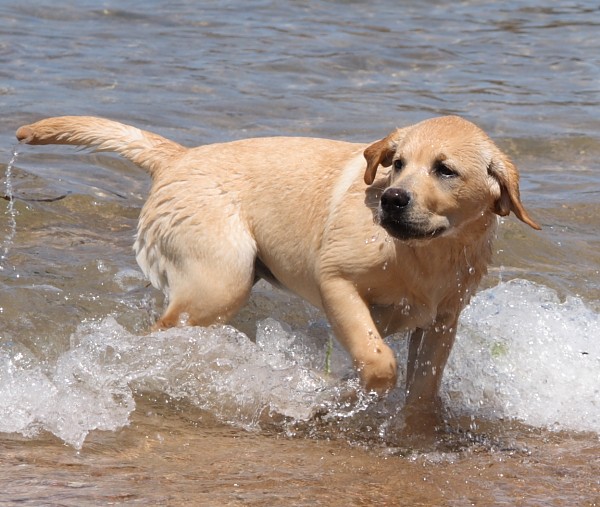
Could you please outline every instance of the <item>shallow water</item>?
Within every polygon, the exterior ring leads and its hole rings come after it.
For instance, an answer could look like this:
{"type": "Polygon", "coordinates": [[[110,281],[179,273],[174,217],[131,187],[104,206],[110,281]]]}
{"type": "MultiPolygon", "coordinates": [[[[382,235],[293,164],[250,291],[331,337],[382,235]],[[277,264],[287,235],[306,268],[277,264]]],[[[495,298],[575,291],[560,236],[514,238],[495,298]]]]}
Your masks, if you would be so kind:
{"type": "MultiPolygon", "coordinates": [[[[600,10],[594,2],[465,2],[459,3],[335,2],[181,2],[76,2],[3,2],[0,8],[0,101],[4,115],[0,133],[0,326],[0,502],[7,505],[88,505],[109,504],[178,505],[593,505],[600,503],[600,340],[600,156],[600,10]],[[445,113],[461,114],[481,125],[510,154],[522,172],[522,199],[544,231],[531,231],[511,217],[502,220],[492,270],[463,316],[442,389],[447,425],[432,443],[415,442],[402,436],[402,392],[398,389],[383,401],[345,401],[356,383],[346,356],[332,340],[324,318],[307,304],[259,283],[249,304],[229,327],[186,328],[145,335],[164,302],[143,278],[130,251],[137,217],[150,184],[144,172],[117,158],[60,147],[15,147],[15,128],[45,116],[74,114],[106,116],[158,132],[187,145],[274,134],[321,136],[364,141],[381,138],[396,126],[445,113]],[[324,370],[331,343],[330,372],[324,370]]],[[[403,336],[390,338],[400,357],[406,354],[403,336]]]]}

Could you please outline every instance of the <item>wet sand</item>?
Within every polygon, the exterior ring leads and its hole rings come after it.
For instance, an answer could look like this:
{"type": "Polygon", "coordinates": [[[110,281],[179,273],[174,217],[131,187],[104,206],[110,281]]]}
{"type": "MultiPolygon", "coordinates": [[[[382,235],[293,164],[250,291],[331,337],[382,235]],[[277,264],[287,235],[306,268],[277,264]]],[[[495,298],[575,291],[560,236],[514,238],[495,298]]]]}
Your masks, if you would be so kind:
{"type": "Polygon", "coordinates": [[[403,506],[497,506],[592,506],[600,504],[600,443],[596,435],[548,432],[515,424],[494,424],[469,435],[447,434],[437,442],[444,450],[393,449],[343,441],[246,432],[216,423],[206,414],[189,407],[175,408],[164,400],[150,404],[139,399],[130,426],[115,432],[93,432],[80,452],[48,435],[32,440],[4,437],[0,442],[0,466],[2,470],[0,505],[170,505],[240,506],[244,505],[403,506]]]}

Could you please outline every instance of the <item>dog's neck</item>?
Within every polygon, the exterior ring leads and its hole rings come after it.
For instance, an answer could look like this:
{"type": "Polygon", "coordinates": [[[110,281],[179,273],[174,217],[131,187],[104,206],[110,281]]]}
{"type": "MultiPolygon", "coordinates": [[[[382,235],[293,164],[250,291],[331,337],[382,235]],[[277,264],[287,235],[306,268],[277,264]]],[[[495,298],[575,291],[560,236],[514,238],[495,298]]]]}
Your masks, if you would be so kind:
{"type": "Polygon", "coordinates": [[[415,293],[416,300],[432,308],[442,305],[457,312],[467,305],[481,280],[486,274],[492,259],[492,245],[496,235],[497,223],[497,216],[489,212],[469,224],[469,231],[459,230],[454,234],[427,240],[404,242],[395,240],[396,258],[411,257],[412,272],[401,274],[415,279],[408,282],[407,286],[420,289],[419,294],[415,293]],[[437,248],[430,248],[433,243],[437,243],[437,248]],[[420,276],[420,273],[427,273],[427,276],[420,276]]]}

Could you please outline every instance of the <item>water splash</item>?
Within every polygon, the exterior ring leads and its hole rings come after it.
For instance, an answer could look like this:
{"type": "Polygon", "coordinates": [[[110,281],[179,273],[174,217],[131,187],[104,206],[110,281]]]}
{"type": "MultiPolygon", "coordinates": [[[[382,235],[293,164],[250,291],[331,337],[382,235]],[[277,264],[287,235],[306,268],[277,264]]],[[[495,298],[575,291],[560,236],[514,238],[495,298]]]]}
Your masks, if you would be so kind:
{"type": "Polygon", "coordinates": [[[12,180],[12,171],[18,155],[17,145],[12,150],[12,156],[6,168],[4,188],[5,198],[7,201],[7,207],[4,213],[7,217],[8,230],[2,242],[2,246],[0,249],[0,271],[4,270],[6,266],[6,262],[8,258],[9,252],[13,244],[16,233],[17,224],[16,221],[17,211],[14,206],[14,200],[12,180]]]}
{"type": "Polygon", "coordinates": [[[128,332],[110,316],[100,321],[82,323],[71,337],[71,347],[54,362],[43,363],[36,360],[35,355],[22,344],[13,343],[0,348],[0,432],[18,432],[31,438],[42,430],[48,431],[77,448],[81,447],[88,433],[93,430],[116,430],[128,424],[130,414],[135,408],[135,394],[160,393],[176,400],[183,400],[209,412],[221,421],[249,430],[261,428],[261,422],[270,420],[272,414],[295,420],[309,419],[317,406],[332,395],[329,377],[320,373],[326,348],[319,350],[279,322],[269,318],[258,324],[256,343],[230,326],[215,326],[208,328],[176,328],[150,335],[137,336],[128,332]],[[318,369],[312,368],[315,360],[321,364],[318,369]]]}
{"type": "Polygon", "coordinates": [[[444,377],[443,395],[455,413],[477,416],[488,420],[501,419],[515,419],[534,426],[600,433],[600,343],[597,332],[600,322],[600,314],[577,297],[568,296],[563,302],[554,290],[525,280],[511,280],[477,294],[461,316],[459,334],[444,377]]]}
{"type": "MultiPolygon", "coordinates": [[[[82,323],[71,337],[70,347],[54,360],[41,359],[19,341],[0,345],[0,432],[17,432],[30,437],[45,429],[79,449],[90,431],[97,429],[114,431],[128,424],[137,396],[165,395],[203,409],[221,421],[252,431],[275,425],[287,433],[344,436],[353,441],[393,442],[402,426],[403,389],[395,389],[384,401],[346,397],[357,385],[351,362],[335,341],[331,352],[326,341],[308,328],[296,330],[271,317],[258,322],[255,342],[232,327],[182,328],[141,336],[130,333],[109,316],[100,321],[82,323]]],[[[442,397],[449,412],[459,416],[472,416],[478,420],[514,419],[538,427],[600,432],[600,343],[597,338],[600,314],[575,296],[562,301],[552,289],[523,280],[502,283],[477,294],[462,315],[456,342],[443,380],[442,397]]],[[[396,338],[389,341],[399,358],[399,385],[403,385],[405,376],[406,340],[396,338]]]]}

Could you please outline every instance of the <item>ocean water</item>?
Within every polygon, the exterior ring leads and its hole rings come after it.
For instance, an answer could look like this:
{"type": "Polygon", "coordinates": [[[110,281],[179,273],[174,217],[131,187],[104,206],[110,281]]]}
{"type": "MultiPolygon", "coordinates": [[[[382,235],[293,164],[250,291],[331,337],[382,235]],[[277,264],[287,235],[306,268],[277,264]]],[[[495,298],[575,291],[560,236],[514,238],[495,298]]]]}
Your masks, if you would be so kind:
{"type": "MultiPolygon", "coordinates": [[[[51,361],[41,362],[20,343],[8,343],[2,347],[0,406],[3,415],[0,432],[18,432],[33,438],[44,430],[80,449],[91,430],[116,430],[127,425],[136,406],[135,395],[161,395],[186,402],[210,413],[220,421],[249,430],[260,430],[262,425],[280,424],[283,432],[287,427],[279,421],[307,422],[325,406],[331,417],[360,419],[369,410],[383,443],[395,440],[386,427],[400,414],[404,395],[399,388],[383,402],[347,407],[342,394],[356,387],[356,379],[350,377],[353,368],[341,349],[334,349],[331,372],[324,372],[328,344],[310,334],[310,327],[294,331],[283,321],[269,317],[258,322],[256,340],[230,326],[174,329],[149,335],[132,334],[112,316],[81,323],[70,336],[68,349],[51,361]]],[[[554,290],[523,280],[514,280],[480,292],[464,313],[441,393],[452,414],[486,420],[513,419],[534,426],[560,430],[600,432],[599,376],[600,372],[600,343],[594,338],[600,315],[575,296],[561,301],[554,290]]],[[[391,339],[400,357],[406,359],[405,339],[401,336],[391,339]]]]}
{"type": "MultiPolygon", "coordinates": [[[[403,505],[395,491],[409,491],[406,505],[477,504],[592,505],[599,500],[600,446],[600,162],[600,8],[593,2],[431,2],[349,1],[212,3],[183,0],[176,2],[3,2],[0,6],[0,206],[0,442],[6,474],[3,503],[93,505],[110,501],[154,504],[261,505],[268,492],[293,504],[360,505],[371,502],[403,505]],[[383,137],[394,128],[440,114],[460,114],[482,126],[520,168],[522,201],[544,230],[528,230],[512,216],[501,220],[491,272],[461,317],[458,335],[443,382],[442,395],[448,425],[441,450],[415,450],[401,438],[403,394],[398,388],[384,400],[347,401],[357,384],[348,358],[334,340],[322,315],[305,303],[262,282],[255,289],[250,303],[229,326],[173,329],[163,333],[146,333],[165,305],[162,297],[144,280],[131,251],[137,218],[150,185],[146,173],[117,157],[61,147],[18,147],[13,133],[19,126],[50,115],[85,114],[114,118],[192,145],[264,135],[307,135],[367,142],[383,137]],[[229,468],[239,443],[252,467],[244,474],[229,468]],[[375,488],[362,472],[390,479],[375,488]],[[170,479],[156,487],[152,477],[157,472],[170,479]],[[340,459],[323,470],[324,455],[340,459]],[[198,484],[219,494],[204,497],[198,484]],[[274,484],[261,482],[264,476],[280,477],[274,484]],[[505,482],[515,469],[521,481],[505,482]],[[424,488],[423,473],[435,485],[424,488]],[[320,487],[327,476],[329,491],[320,487]]],[[[407,354],[404,335],[388,339],[401,359],[407,354]]]]}

